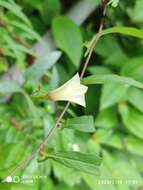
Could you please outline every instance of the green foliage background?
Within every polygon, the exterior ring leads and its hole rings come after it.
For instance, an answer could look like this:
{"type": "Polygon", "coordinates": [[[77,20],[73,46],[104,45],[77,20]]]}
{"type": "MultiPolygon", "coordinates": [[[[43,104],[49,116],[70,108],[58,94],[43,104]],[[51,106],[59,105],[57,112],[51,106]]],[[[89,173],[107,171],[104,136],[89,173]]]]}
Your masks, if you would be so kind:
{"type": "MultiPolygon", "coordinates": [[[[86,109],[73,104],[71,105],[61,123],[61,127],[52,137],[44,150],[44,158],[40,154],[16,173],[16,176],[21,176],[19,183],[0,183],[0,189],[5,190],[14,190],[18,189],[29,190],[33,189],[38,190],[42,190],[46,189],[51,190],[90,190],[101,190],[108,188],[111,190],[118,190],[122,189],[127,190],[139,190],[143,188],[143,54],[143,29],[143,0],[138,0],[130,1],[114,0],[109,3],[107,10],[107,14],[104,29],[101,37],[92,55],[85,77],[81,82],[89,87],[86,96],[86,109]],[[24,179],[26,175],[28,179],[24,179]]],[[[54,125],[59,112],[63,110],[65,104],[62,102],[53,102],[45,100],[33,100],[30,96],[40,85],[43,92],[56,88],[69,79],[77,72],[79,71],[84,60],[84,55],[92,39],[96,34],[99,22],[99,1],[93,0],[97,4],[97,8],[81,27],[64,14],[78,1],[54,0],[0,0],[0,117],[0,175],[1,179],[8,175],[11,170],[24,158],[28,156],[39,144],[54,125]],[[32,46],[40,41],[47,30],[51,30],[51,36],[56,47],[52,48],[48,51],[37,54],[32,46]]],[[[47,47],[51,42],[45,41],[47,47]]],[[[89,0],[89,4],[94,3],[89,0]]]]}

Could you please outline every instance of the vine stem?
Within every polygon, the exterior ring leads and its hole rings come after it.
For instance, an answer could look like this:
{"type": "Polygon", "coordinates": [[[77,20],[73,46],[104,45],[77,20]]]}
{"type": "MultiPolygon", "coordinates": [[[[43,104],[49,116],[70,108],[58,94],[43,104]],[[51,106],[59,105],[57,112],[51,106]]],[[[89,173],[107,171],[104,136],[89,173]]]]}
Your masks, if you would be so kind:
{"type": "MultiPolygon", "coordinates": [[[[7,177],[5,177],[4,181],[6,181],[6,178],[9,176],[14,176],[16,172],[17,172],[26,164],[36,156],[42,149],[47,143],[48,142],[50,138],[58,128],[61,121],[70,105],[70,102],[67,102],[65,106],[63,111],[61,113],[56,122],[54,126],[49,132],[45,138],[39,146],[27,157],[23,160],[11,171],[7,177]]],[[[87,54],[86,59],[83,65],[83,67],[80,75],[80,79],[82,79],[85,73],[86,69],[88,65],[93,52],[94,48],[95,47],[97,43],[100,38],[102,31],[104,23],[106,12],[106,10],[109,0],[101,0],[101,3],[102,13],[99,28],[97,33],[93,38],[91,41],[91,43],[88,52],[88,56],[87,54]]]]}

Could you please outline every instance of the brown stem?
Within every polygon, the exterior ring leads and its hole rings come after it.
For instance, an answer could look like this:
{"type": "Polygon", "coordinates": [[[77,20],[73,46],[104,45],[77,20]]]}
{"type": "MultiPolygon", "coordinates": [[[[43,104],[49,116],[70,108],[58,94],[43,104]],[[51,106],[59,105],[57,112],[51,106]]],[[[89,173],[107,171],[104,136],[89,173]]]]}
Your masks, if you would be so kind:
{"type": "Polygon", "coordinates": [[[81,72],[80,78],[82,79],[86,70],[87,67],[90,59],[92,55],[94,49],[101,35],[104,23],[106,11],[106,7],[107,7],[108,0],[102,0],[102,6],[101,4],[102,8],[102,14],[99,27],[97,34],[95,35],[90,46],[88,54],[84,64],[83,68],[81,72]]]}
{"type": "MultiPolygon", "coordinates": [[[[31,154],[32,155],[30,155],[23,160],[10,172],[9,176],[14,176],[15,173],[20,169],[29,161],[33,159],[37,153],[39,153],[42,148],[43,150],[43,148],[47,143],[49,139],[53,133],[58,127],[60,122],[68,108],[70,104],[70,102],[67,102],[67,103],[64,109],[58,118],[55,125],[54,126],[49,132],[43,141],[31,154]]],[[[6,181],[6,178],[3,180],[6,181]]]]}
{"type": "MultiPolygon", "coordinates": [[[[32,153],[32,154],[25,159],[20,162],[10,173],[9,175],[12,176],[20,169],[29,161],[33,159],[35,156],[35,155],[39,153],[42,148],[46,145],[50,138],[53,134],[56,129],[58,128],[59,124],[66,112],[69,107],[70,103],[71,102],[67,102],[66,107],[65,105],[64,109],[58,118],[55,125],[54,126],[49,132],[48,134],[43,141],[32,153]]],[[[89,62],[95,46],[97,43],[101,35],[104,23],[105,16],[106,12],[106,8],[108,3],[108,0],[104,0],[100,1],[103,3],[101,4],[102,10],[102,16],[100,22],[99,28],[97,33],[93,39],[93,40],[90,47],[89,52],[84,63],[83,68],[81,72],[80,78],[82,79],[83,77],[89,62]]]]}

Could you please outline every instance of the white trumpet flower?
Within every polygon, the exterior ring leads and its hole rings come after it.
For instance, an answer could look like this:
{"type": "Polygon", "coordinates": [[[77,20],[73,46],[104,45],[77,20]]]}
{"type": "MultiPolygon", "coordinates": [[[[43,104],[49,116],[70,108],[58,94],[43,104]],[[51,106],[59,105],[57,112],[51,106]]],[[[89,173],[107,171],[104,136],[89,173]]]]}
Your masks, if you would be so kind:
{"type": "Polygon", "coordinates": [[[48,91],[47,97],[52,100],[59,101],[69,101],[80,105],[85,107],[85,94],[88,88],[89,87],[83,86],[85,85],[80,84],[80,78],[78,72],[76,75],[60,87],[56,89],[49,92],[48,91]]]}

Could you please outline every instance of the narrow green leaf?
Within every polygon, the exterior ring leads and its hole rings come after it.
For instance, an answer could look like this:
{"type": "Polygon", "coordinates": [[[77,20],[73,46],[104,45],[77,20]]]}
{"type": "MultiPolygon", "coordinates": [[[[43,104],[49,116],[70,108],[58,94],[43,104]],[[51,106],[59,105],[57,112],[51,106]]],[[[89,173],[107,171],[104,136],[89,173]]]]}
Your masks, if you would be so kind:
{"type": "Polygon", "coordinates": [[[125,140],[127,145],[127,149],[131,152],[135,154],[137,154],[141,156],[143,156],[143,141],[142,140],[131,135],[128,135],[126,139],[125,137],[125,140]]]}
{"type": "Polygon", "coordinates": [[[143,30],[135,28],[129,27],[121,26],[119,27],[114,27],[106,29],[102,31],[102,36],[109,34],[116,33],[127,35],[134,37],[143,39],[143,30]]]}
{"type": "Polygon", "coordinates": [[[110,108],[109,108],[107,109],[106,109],[100,112],[99,113],[96,118],[95,121],[95,126],[101,127],[104,128],[104,127],[106,128],[110,127],[108,128],[116,126],[118,122],[117,118],[117,114],[116,114],[115,110],[114,110],[110,108]]]}
{"type": "Polygon", "coordinates": [[[106,74],[102,75],[92,75],[83,79],[82,78],[82,83],[86,85],[91,84],[103,84],[111,82],[114,82],[119,84],[123,84],[127,85],[132,86],[143,89],[143,84],[140,82],[128,77],[125,77],[113,74],[106,74]]]}
{"type": "Polygon", "coordinates": [[[30,54],[34,54],[34,52],[30,49],[29,48],[22,45],[18,43],[8,35],[6,33],[3,38],[4,38],[5,42],[8,44],[8,48],[14,52],[15,57],[19,58],[18,57],[18,53],[24,52],[25,53],[30,54]]]}
{"type": "Polygon", "coordinates": [[[143,156],[143,141],[141,139],[134,137],[136,136],[130,135],[126,135],[121,132],[117,132],[117,130],[114,134],[113,130],[105,129],[101,129],[99,130],[98,130],[93,139],[93,143],[97,144],[97,143],[109,146],[113,148],[121,150],[125,150],[125,149],[134,154],[136,154],[142,156],[143,156]]]}
{"type": "MultiPolygon", "coordinates": [[[[98,42],[95,48],[94,47],[94,52],[98,54],[103,57],[104,57],[104,65],[113,65],[113,66],[118,68],[119,67],[120,67],[125,64],[125,62],[129,59],[118,42],[117,38],[114,37],[116,36],[110,35],[106,36],[102,36],[104,37],[100,38],[99,44],[98,42]],[[111,52],[114,52],[112,55],[111,52]],[[116,52],[115,50],[116,48],[116,52]]],[[[97,73],[100,74],[110,74],[106,72],[107,73],[97,73]]],[[[96,73],[91,73],[94,74],[98,74],[96,73]]],[[[109,71],[109,66],[108,69],[109,71]]]]}
{"type": "Polygon", "coordinates": [[[50,158],[66,166],[82,172],[83,172],[95,175],[99,175],[99,167],[101,163],[101,158],[99,156],[88,154],[86,154],[78,152],[54,152],[56,153],[48,154],[47,153],[47,158],[50,158]]]}
{"type": "MultiPolygon", "coordinates": [[[[113,62],[115,65],[117,61],[117,66],[121,62],[120,59],[120,58],[124,60],[124,62],[127,58],[126,54],[123,51],[120,47],[118,43],[114,40],[116,39],[111,39],[114,41],[110,42],[110,40],[111,40],[108,35],[108,38],[101,38],[101,41],[104,43],[98,43],[96,49],[95,47],[95,52],[102,55],[107,56],[108,60],[106,61],[109,63],[113,61],[113,62]],[[108,56],[111,51],[112,48],[114,52],[114,50],[115,48],[119,50],[118,51],[114,53],[114,56],[108,56]],[[103,45],[103,51],[101,51],[102,47],[103,45]],[[109,47],[108,49],[106,48],[105,47],[105,46],[109,47]]],[[[108,34],[117,33],[134,37],[143,39],[143,30],[135,28],[129,27],[121,26],[119,27],[114,27],[106,29],[103,30],[101,36],[107,35],[108,34]]],[[[92,39],[89,43],[89,44],[95,39],[97,34],[95,34],[92,39]]],[[[90,52],[89,51],[88,48],[86,54],[90,52]]]]}
{"type": "Polygon", "coordinates": [[[8,94],[13,93],[22,93],[20,94],[24,95],[25,98],[30,110],[32,115],[33,115],[36,119],[37,115],[36,109],[31,99],[27,93],[22,89],[17,81],[11,80],[3,80],[5,81],[1,81],[0,84],[0,96],[10,95],[8,94]]]}
{"type": "Polygon", "coordinates": [[[39,119],[39,115],[38,114],[35,106],[30,96],[24,91],[23,94],[26,100],[29,107],[29,108],[31,115],[36,119],[34,120],[38,119],[37,120],[39,119]]]}
{"type": "Polygon", "coordinates": [[[28,25],[31,26],[31,22],[30,24],[29,20],[22,11],[20,6],[19,6],[12,0],[4,1],[6,0],[1,0],[0,2],[0,6],[5,8],[12,12],[12,13],[28,25]]]}
{"type": "Polygon", "coordinates": [[[10,93],[21,92],[19,93],[23,92],[23,91],[17,81],[13,80],[2,80],[4,81],[0,81],[0,95],[4,95],[10,93]]]}
{"type": "Polygon", "coordinates": [[[38,40],[42,39],[40,38],[40,34],[39,36],[38,33],[35,32],[33,28],[32,30],[32,27],[27,27],[27,25],[18,21],[14,20],[15,21],[11,21],[11,24],[16,27],[24,31],[34,39],[38,40]]]}
{"type": "MultiPolygon", "coordinates": [[[[107,145],[113,147],[113,148],[121,150],[125,150],[125,148],[130,152],[134,154],[136,154],[140,156],[143,156],[143,140],[140,139],[135,137],[136,136],[130,135],[123,135],[123,133],[117,132],[113,134],[113,133],[108,134],[107,130],[103,130],[105,131],[104,134],[102,133],[102,137],[103,135],[106,137],[104,138],[97,136],[99,135],[95,136],[95,141],[97,137],[98,141],[99,140],[101,144],[107,145]]],[[[97,143],[96,141],[95,143],[97,143]]]]}
{"type": "Polygon", "coordinates": [[[119,106],[119,110],[124,124],[127,129],[133,134],[137,137],[141,138],[142,140],[143,138],[143,116],[140,112],[135,109],[128,106],[124,104],[122,104],[119,106]]]}
{"type": "Polygon", "coordinates": [[[135,1],[135,5],[132,11],[132,9],[129,9],[129,13],[128,11],[129,15],[135,24],[136,23],[142,23],[143,19],[143,10],[142,12],[143,8],[143,0],[137,0],[135,1]]]}
{"type": "Polygon", "coordinates": [[[95,130],[93,117],[91,116],[83,116],[74,118],[70,119],[67,119],[65,123],[64,122],[64,127],[66,127],[70,129],[73,129],[78,130],[84,132],[94,132],[95,130]]]}
{"type": "Polygon", "coordinates": [[[111,74],[111,70],[107,67],[103,66],[90,66],[90,68],[89,66],[87,70],[93,75],[96,74],[111,74]]]}
{"type": "Polygon", "coordinates": [[[82,38],[81,33],[77,25],[71,20],[68,17],[62,16],[55,18],[52,25],[52,29],[55,41],[58,47],[66,53],[74,65],[77,67],[79,66],[82,53],[82,38]]]}
{"type": "Polygon", "coordinates": [[[127,92],[127,90],[129,86],[127,85],[122,84],[118,84],[114,82],[109,82],[111,83],[104,84],[102,90],[102,92],[100,102],[100,110],[102,110],[107,108],[123,100],[127,96],[125,96],[127,92]]]}
{"type": "Polygon", "coordinates": [[[143,113],[143,93],[140,89],[134,88],[129,88],[128,91],[127,101],[131,104],[137,109],[143,113]]]}
{"type": "Polygon", "coordinates": [[[60,51],[57,51],[50,53],[43,57],[38,58],[36,62],[28,68],[26,69],[25,74],[25,78],[27,79],[28,83],[29,81],[35,84],[46,72],[49,68],[50,68],[57,62],[60,57],[61,53],[60,51]]]}
{"type": "Polygon", "coordinates": [[[142,83],[135,80],[131,78],[127,77],[120,76],[112,74],[105,74],[101,75],[102,74],[98,75],[92,75],[88,77],[83,79],[82,82],[82,83],[86,85],[91,84],[104,84],[102,91],[101,101],[100,108],[102,110],[109,107],[122,100],[125,100],[123,99],[127,97],[125,96],[127,92],[128,87],[132,86],[140,88],[143,88],[143,84],[142,83]],[[112,96],[111,94],[112,91],[112,96]]]}
{"type": "Polygon", "coordinates": [[[143,63],[142,65],[143,61],[143,56],[138,56],[140,57],[134,57],[131,59],[130,59],[127,61],[125,63],[121,69],[121,75],[122,75],[133,78],[140,81],[143,81],[143,76],[142,72],[143,68],[143,63]]]}

